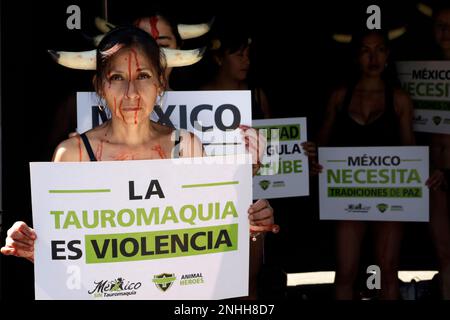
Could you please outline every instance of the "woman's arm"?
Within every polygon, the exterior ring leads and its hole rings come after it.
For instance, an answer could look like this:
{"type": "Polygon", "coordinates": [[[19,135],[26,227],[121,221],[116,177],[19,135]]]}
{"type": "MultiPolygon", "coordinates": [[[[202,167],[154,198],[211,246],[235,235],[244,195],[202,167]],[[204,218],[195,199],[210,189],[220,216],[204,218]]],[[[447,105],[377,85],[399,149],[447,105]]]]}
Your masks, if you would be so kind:
{"type": "Polygon", "coordinates": [[[413,122],[413,104],[411,99],[407,93],[400,89],[396,89],[394,92],[394,105],[396,113],[399,119],[399,131],[402,145],[415,145],[415,139],[412,126],[413,122]]]}
{"type": "Polygon", "coordinates": [[[328,144],[336,118],[337,112],[339,107],[342,103],[345,97],[346,89],[342,87],[334,91],[331,95],[326,108],[324,119],[323,123],[318,133],[317,142],[319,146],[328,144]]]}
{"type": "MultiPolygon", "coordinates": [[[[34,263],[34,248],[36,237],[35,231],[24,222],[18,220],[8,231],[4,247],[1,248],[1,253],[5,255],[11,255],[25,258],[34,263]]],[[[81,140],[79,136],[61,142],[55,150],[53,157],[53,161],[57,162],[66,161],[81,161],[83,156],[81,146],[81,140]]]]}
{"type": "Polygon", "coordinates": [[[27,259],[32,262],[34,262],[34,246],[36,238],[36,234],[34,230],[28,226],[25,222],[17,221],[7,232],[7,237],[5,241],[5,245],[0,249],[1,253],[5,255],[12,255],[18,257],[22,257],[27,259]]]}

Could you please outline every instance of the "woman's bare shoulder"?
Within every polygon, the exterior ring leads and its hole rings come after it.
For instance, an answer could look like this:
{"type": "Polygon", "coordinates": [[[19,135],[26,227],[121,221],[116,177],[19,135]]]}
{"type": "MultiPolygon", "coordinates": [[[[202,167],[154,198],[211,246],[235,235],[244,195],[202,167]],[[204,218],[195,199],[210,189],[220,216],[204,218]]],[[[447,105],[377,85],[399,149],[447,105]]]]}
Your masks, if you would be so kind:
{"type": "Polygon", "coordinates": [[[77,135],[61,142],[55,149],[52,161],[56,162],[60,162],[81,161],[82,154],[81,153],[81,139],[79,135],[77,135]]]}
{"type": "Polygon", "coordinates": [[[348,89],[348,87],[344,85],[340,85],[340,86],[335,87],[331,92],[328,104],[330,108],[331,106],[332,108],[337,110],[343,105],[345,97],[347,93],[348,89]]]}
{"type": "Polygon", "coordinates": [[[411,98],[407,92],[400,88],[395,88],[393,92],[394,100],[394,106],[397,114],[401,115],[402,114],[409,114],[413,112],[413,103],[411,98]]]}
{"type": "Polygon", "coordinates": [[[410,95],[404,90],[401,88],[395,88],[393,91],[394,97],[394,101],[397,103],[395,104],[399,103],[401,104],[410,103],[411,101],[410,95]]]}

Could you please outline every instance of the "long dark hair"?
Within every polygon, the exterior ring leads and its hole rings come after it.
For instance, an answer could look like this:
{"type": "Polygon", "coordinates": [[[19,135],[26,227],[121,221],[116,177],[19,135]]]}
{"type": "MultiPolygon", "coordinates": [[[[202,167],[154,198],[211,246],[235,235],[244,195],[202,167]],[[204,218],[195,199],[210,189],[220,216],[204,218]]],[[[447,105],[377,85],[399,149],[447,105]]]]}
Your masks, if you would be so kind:
{"type": "Polygon", "coordinates": [[[164,74],[165,64],[160,60],[164,59],[159,47],[154,39],[147,33],[139,28],[132,26],[125,26],[116,28],[107,33],[98,46],[96,60],[97,65],[95,83],[95,90],[100,94],[107,76],[112,57],[118,52],[123,49],[130,48],[139,48],[149,60],[153,68],[159,82],[160,86],[164,88],[166,86],[164,74]]]}
{"type": "MultiPolygon", "coordinates": [[[[252,60],[251,30],[244,22],[238,18],[230,22],[226,16],[217,16],[211,31],[208,35],[208,49],[206,50],[204,58],[195,66],[203,76],[202,80],[203,84],[207,83],[216,77],[221,67],[217,63],[217,58],[221,58],[228,54],[233,54],[250,47],[250,60],[252,60]]],[[[247,80],[250,83],[250,71],[247,80]]]]}

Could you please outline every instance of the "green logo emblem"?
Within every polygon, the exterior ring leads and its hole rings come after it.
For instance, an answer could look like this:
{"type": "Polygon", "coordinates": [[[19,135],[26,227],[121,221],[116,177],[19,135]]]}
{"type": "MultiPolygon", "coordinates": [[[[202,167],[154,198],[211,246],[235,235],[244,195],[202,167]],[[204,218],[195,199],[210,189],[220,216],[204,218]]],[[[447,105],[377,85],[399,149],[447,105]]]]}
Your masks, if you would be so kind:
{"type": "Polygon", "coordinates": [[[157,287],[158,288],[164,292],[168,290],[172,285],[176,279],[175,274],[163,273],[162,274],[156,275],[154,277],[152,281],[154,282],[157,287]]]}
{"type": "Polygon", "coordinates": [[[380,204],[379,204],[376,206],[378,210],[382,213],[383,213],[387,210],[388,206],[387,204],[382,203],[380,204]]]}
{"type": "Polygon", "coordinates": [[[259,183],[260,187],[264,190],[268,189],[268,188],[270,185],[270,181],[268,180],[261,180],[259,183]]]}
{"type": "Polygon", "coordinates": [[[435,124],[435,125],[439,125],[441,122],[442,118],[439,116],[434,116],[432,119],[435,124]]]}

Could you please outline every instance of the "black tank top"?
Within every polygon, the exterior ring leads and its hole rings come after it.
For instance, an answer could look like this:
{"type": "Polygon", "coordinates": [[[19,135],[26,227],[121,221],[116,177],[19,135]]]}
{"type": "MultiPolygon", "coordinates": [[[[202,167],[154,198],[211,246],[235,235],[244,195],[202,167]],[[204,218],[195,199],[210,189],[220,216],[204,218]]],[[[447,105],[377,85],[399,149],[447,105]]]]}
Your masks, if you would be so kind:
{"type": "Polygon", "coordinates": [[[338,147],[364,146],[396,146],[401,145],[399,129],[399,122],[394,107],[394,98],[392,88],[386,85],[385,94],[385,110],[379,117],[369,124],[362,125],[355,121],[350,115],[348,111],[351,100],[353,95],[354,87],[348,89],[341,109],[338,113],[332,133],[329,145],[338,147]]]}
{"type": "Polygon", "coordinates": [[[264,114],[262,110],[261,104],[260,89],[252,89],[251,92],[251,97],[252,115],[252,119],[263,119],[265,118],[264,114]]]}
{"type": "MultiPolygon", "coordinates": [[[[90,161],[97,161],[97,160],[94,153],[90,143],[85,133],[81,133],[80,136],[83,142],[89,157],[90,161]]],[[[179,158],[181,150],[180,149],[180,140],[181,142],[180,135],[180,130],[175,130],[175,136],[176,134],[175,140],[172,157],[175,158],[179,158]]]]}

